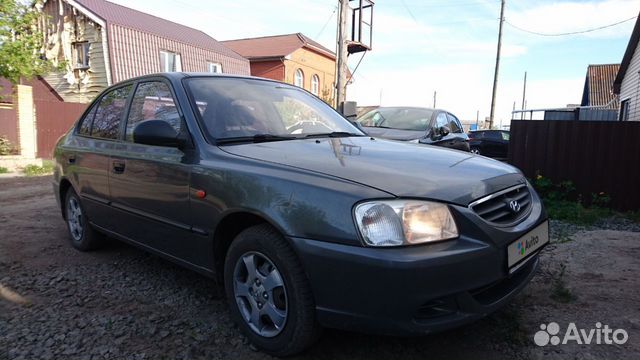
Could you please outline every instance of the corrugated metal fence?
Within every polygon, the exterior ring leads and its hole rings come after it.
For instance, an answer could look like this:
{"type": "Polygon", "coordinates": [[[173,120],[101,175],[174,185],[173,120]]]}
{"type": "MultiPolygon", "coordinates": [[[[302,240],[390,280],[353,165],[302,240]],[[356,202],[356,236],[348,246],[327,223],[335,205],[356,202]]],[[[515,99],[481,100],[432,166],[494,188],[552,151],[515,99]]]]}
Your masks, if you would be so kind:
{"type": "Polygon", "coordinates": [[[51,158],[53,153],[53,149],[57,141],[75,122],[80,116],[86,108],[88,104],[80,103],[70,103],[58,101],[44,100],[36,99],[34,102],[36,111],[37,137],[37,156],[40,158],[51,158]]]}
{"type": "Polygon", "coordinates": [[[511,124],[511,133],[508,162],[521,169],[527,177],[532,178],[539,174],[557,182],[568,180],[574,183],[578,192],[587,197],[603,191],[611,197],[611,205],[618,210],[640,210],[640,122],[580,121],[545,121],[513,120],[511,124]]]}

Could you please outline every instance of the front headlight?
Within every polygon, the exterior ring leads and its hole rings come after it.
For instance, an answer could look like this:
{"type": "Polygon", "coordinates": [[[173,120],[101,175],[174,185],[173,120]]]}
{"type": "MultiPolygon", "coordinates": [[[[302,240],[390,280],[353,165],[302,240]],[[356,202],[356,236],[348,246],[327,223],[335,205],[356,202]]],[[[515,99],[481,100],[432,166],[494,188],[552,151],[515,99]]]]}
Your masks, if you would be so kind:
{"type": "Polygon", "coordinates": [[[447,205],[435,202],[411,200],[381,200],[358,204],[355,209],[355,219],[359,230],[366,244],[370,246],[384,247],[391,246],[410,245],[450,239],[458,237],[458,231],[454,220],[447,205]]]}

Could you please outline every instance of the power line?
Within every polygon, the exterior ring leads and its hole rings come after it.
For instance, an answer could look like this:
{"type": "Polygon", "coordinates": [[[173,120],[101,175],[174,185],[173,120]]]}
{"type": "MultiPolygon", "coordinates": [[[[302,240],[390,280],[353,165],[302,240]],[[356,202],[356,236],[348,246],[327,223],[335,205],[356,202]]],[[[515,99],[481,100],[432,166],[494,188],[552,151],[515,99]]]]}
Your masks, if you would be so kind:
{"type": "Polygon", "coordinates": [[[531,34],[541,36],[545,36],[552,37],[573,35],[587,33],[596,31],[622,24],[637,18],[636,16],[630,18],[610,24],[594,28],[578,31],[569,32],[561,33],[542,33],[525,29],[515,25],[505,20],[505,23],[518,30],[531,34]]]}
{"type": "Polygon", "coordinates": [[[403,6],[414,21],[415,22],[417,22],[417,20],[413,13],[410,9],[405,2],[405,0],[401,0],[401,2],[403,6]]]}
{"type": "Polygon", "coordinates": [[[324,31],[328,25],[331,20],[338,9],[338,8],[339,7],[335,6],[332,12],[327,20],[321,29],[315,37],[317,40],[324,31]]]}

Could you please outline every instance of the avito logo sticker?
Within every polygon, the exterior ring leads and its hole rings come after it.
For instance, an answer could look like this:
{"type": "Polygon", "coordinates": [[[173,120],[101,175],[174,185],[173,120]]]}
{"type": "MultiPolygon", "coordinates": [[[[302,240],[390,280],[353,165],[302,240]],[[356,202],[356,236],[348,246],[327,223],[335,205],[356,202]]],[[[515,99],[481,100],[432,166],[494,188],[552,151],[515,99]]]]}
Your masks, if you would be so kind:
{"type": "Polygon", "coordinates": [[[574,322],[570,322],[562,338],[560,336],[560,327],[558,323],[554,322],[547,324],[540,324],[540,330],[534,336],[534,343],[539,346],[566,344],[573,341],[580,345],[601,344],[609,345],[614,344],[620,345],[625,344],[628,340],[628,334],[626,330],[622,329],[612,329],[606,324],[603,326],[599,321],[595,325],[595,329],[578,329],[574,322]]]}

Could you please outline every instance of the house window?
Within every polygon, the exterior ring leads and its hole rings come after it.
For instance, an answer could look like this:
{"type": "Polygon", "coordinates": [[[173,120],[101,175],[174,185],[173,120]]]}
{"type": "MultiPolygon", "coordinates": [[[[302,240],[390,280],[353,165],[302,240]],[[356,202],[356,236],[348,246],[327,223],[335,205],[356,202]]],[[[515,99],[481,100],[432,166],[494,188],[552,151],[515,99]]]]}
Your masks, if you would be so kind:
{"type": "Polygon", "coordinates": [[[311,83],[311,91],[314,95],[318,96],[319,95],[320,81],[320,80],[317,74],[315,74],[312,76],[311,83]]]}
{"type": "Polygon", "coordinates": [[[301,69],[297,69],[295,73],[294,84],[296,86],[303,88],[304,86],[304,75],[302,70],[301,69]]]}
{"type": "Polygon", "coordinates": [[[79,42],[73,44],[75,62],[74,67],[76,69],[85,69],[89,68],[89,50],[90,44],[87,42],[79,42]]]}
{"type": "Polygon", "coordinates": [[[208,71],[211,73],[222,73],[222,65],[219,63],[214,63],[210,62],[209,64],[208,62],[208,71]]]}
{"type": "Polygon", "coordinates": [[[175,53],[167,51],[160,51],[160,56],[161,72],[178,72],[182,71],[180,54],[175,53]]]}
{"type": "Polygon", "coordinates": [[[622,121],[628,121],[629,119],[629,99],[626,99],[621,102],[620,106],[619,115],[619,120],[622,121]]]}

